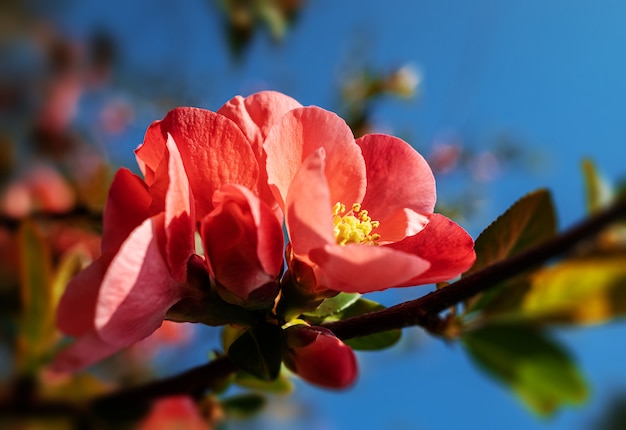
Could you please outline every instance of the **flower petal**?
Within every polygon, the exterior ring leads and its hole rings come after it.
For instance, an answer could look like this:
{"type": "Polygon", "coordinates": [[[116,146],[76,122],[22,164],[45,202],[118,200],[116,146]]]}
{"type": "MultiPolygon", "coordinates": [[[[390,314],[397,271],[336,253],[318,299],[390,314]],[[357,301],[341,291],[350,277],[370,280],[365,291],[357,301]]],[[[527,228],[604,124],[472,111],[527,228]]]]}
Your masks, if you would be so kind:
{"type": "Polygon", "coordinates": [[[366,165],[367,173],[367,191],[361,205],[368,210],[371,217],[380,221],[383,226],[386,220],[392,217],[397,218],[399,212],[406,208],[418,214],[427,215],[433,213],[436,197],[435,181],[431,170],[424,158],[407,143],[396,137],[379,134],[369,134],[358,139],[357,143],[361,148],[366,165]]]}
{"type": "Polygon", "coordinates": [[[57,325],[61,331],[71,336],[78,337],[94,329],[95,309],[101,283],[107,268],[112,258],[112,254],[105,254],[94,261],[87,267],[77,274],[68,284],[59,302],[57,310],[57,325]]]}
{"type": "Polygon", "coordinates": [[[100,289],[95,316],[95,326],[100,337],[106,342],[116,346],[124,347],[144,338],[158,328],[170,307],[186,295],[180,283],[173,279],[159,249],[154,231],[163,227],[163,214],[146,220],[130,234],[111,263],[105,275],[100,289]]]}
{"type": "Polygon", "coordinates": [[[122,348],[108,343],[104,341],[92,330],[74,341],[70,346],[62,350],[55,358],[51,365],[51,369],[56,372],[75,372],[83,369],[113,354],[122,348]]]}
{"type": "Polygon", "coordinates": [[[333,230],[330,194],[325,174],[325,148],[318,148],[305,159],[291,183],[287,197],[286,222],[293,253],[301,259],[307,259],[311,249],[323,247],[327,244],[335,242],[333,230]]]}
{"type": "Polygon", "coordinates": [[[251,293],[267,284],[276,280],[282,268],[283,260],[283,236],[282,227],[270,208],[245,187],[233,185],[225,185],[214,194],[215,209],[201,221],[201,231],[207,260],[211,273],[220,284],[241,300],[246,301],[251,293]]]}
{"type": "Polygon", "coordinates": [[[474,242],[470,235],[460,226],[444,216],[439,214],[433,214],[426,228],[418,234],[407,238],[402,241],[389,245],[391,248],[418,255],[431,263],[431,267],[427,271],[404,282],[404,286],[419,285],[449,280],[468,270],[473,264],[475,260],[474,242]]]}
{"type": "Polygon", "coordinates": [[[303,106],[294,99],[281,93],[274,91],[263,91],[251,95],[245,98],[237,96],[225,103],[217,112],[217,113],[225,116],[237,124],[252,144],[252,147],[259,161],[261,160],[262,148],[263,143],[271,127],[281,119],[284,114],[292,110],[303,106]]]}
{"type": "Polygon", "coordinates": [[[359,245],[328,245],[323,248],[313,249],[309,254],[310,260],[317,265],[314,269],[318,289],[321,287],[337,291],[366,293],[406,285],[407,280],[416,277],[427,270],[430,266],[429,262],[415,255],[389,248],[385,246],[359,245]]]}
{"type": "Polygon", "coordinates": [[[169,184],[166,196],[165,207],[165,231],[167,239],[165,253],[170,272],[177,281],[184,282],[186,278],[187,269],[187,262],[195,250],[194,232],[195,212],[193,196],[190,191],[188,182],[179,152],[172,137],[168,134],[167,146],[169,154],[168,170],[169,184]]]}
{"type": "Polygon", "coordinates": [[[102,254],[115,253],[130,233],[134,229],[149,217],[149,209],[151,202],[149,193],[143,181],[128,169],[123,168],[118,170],[112,182],[104,212],[103,219],[102,254]]]}
{"type": "Polygon", "coordinates": [[[197,213],[200,218],[212,210],[212,194],[222,185],[228,183],[240,184],[256,191],[258,172],[258,164],[250,143],[236,124],[224,116],[207,110],[194,108],[178,108],[169,112],[163,120],[153,123],[146,133],[143,144],[136,149],[136,155],[146,174],[146,182],[150,185],[155,182],[154,176],[165,157],[166,140],[169,133],[176,143],[195,199],[197,213]]]}
{"type": "MultiPolygon", "coordinates": [[[[225,116],[238,125],[250,142],[260,167],[265,165],[266,156],[263,150],[263,144],[271,127],[276,123],[289,111],[303,106],[294,99],[278,92],[272,91],[263,91],[244,98],[236,96],[221,107],[217,113],[225,116]]],[[[259,170],[259,197],[273,208],[276,204],[275,199],[267,183],[267,172],[264,167],[259,170]]]]}
{"type": "Polygon", "coordinates": [[[324,147],[326,154],[325,172],[332,204],[338,201],[350,205],[355,202],[360,202],[364,195],[366,186],[365,165],[359,147],[355,144],[353,135],[346,122],[333,113],[317,107],[305,107],[287,112],[280,121],[270,131],[265,141],[264,148],[267,154],[267,170],[269,183],[280,206],[284,208],[290,184],[304,160],[314,151],[324,147]]]}

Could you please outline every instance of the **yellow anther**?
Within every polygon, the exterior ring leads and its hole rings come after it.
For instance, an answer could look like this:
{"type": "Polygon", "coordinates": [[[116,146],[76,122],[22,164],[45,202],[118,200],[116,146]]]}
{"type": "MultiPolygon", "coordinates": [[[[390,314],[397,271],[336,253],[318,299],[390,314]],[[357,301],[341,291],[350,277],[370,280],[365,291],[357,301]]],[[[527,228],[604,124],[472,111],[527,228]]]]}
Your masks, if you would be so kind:
{"type": "Polygon", "coordinates": [[[379,221],[373,221],[369,215],[367,210],[362,210],[360,203],[353,203],[350,211],[346,213],[346,206],[340,202],[337,202],[332,209],[334,229],[334,233],[337,244],[341,245],[354,244],[360,244],[377,245],[380,238],[379,234],[371,234],[372,230],[380,226],[379,221]]]}

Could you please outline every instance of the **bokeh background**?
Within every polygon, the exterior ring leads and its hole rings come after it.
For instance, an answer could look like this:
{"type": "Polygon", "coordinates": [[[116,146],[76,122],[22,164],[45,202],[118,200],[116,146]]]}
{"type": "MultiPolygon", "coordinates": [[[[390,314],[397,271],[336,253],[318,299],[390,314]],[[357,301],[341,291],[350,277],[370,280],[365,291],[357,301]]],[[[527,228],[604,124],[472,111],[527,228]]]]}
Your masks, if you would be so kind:
{"type": "MultiPolygon", "coordinates": [[[[137,170],[132,151],[141,141],[147,126],[175,106],[190,105],[216,110],[232,96],[271,88],[289,94],[305,105],[317,105],[342,114],[357,134],[375,131],[401,136],[428,158],[437,176],[439,209],[462,224],[474,237],[519,197],[542,186],[552,190],[562,229],[586,215],[582,159],[591,159],[609,183],[618,183],[626,172],[626,25],[626,3],[619,1],[460,1],[255,0],[51,1],[4,0],[0,8],[0,178],[2,309],[1,379],[8,385],[19,366],[14,357],[15,326],[10,322],[19,299],[12,288],[21,281],[15,269],[15,225],[21,218],[43,212],[60,222],[46,229],[53,263],[58,265],[66,251],[78,247],[85,260],[97,253],[97,213],[102,209],[108,181],[118,166],[137,170]],[[67,226],[67,213],[79,220],[67,226]]],[[[626,402],[626,325],[619,321],[602,326],[555,332],[579,363],[592,388],[590,401],[580,408],[566,409],[547,419],[532,415],[509,391],[476,369],[459,346],[430,338],[417,328],[405,330],[403,340],[391,350],[358,354],[362,374],[357,384],[346,392],[329,392],[299,383],[291,396],[273,397],[256,418],[229,420],[224,429],[286,428],[319,429],[375,428],[408,429],[490,428],[525,429],[619,429],[619,414],[626,402]]],[[[220,346],[216,329],[190,327],[163,333],[159,346],[143,345],[154,357],[150,375],[168,375],[206,361],[207,353],[220,346]]],[[[112,359],[105,367],[127,379],[137,378],[141,352],[112,359]]],[[[420,287],[374,294],[373,298],[388,306],[423,294],[428,288],[420,287]]]]}

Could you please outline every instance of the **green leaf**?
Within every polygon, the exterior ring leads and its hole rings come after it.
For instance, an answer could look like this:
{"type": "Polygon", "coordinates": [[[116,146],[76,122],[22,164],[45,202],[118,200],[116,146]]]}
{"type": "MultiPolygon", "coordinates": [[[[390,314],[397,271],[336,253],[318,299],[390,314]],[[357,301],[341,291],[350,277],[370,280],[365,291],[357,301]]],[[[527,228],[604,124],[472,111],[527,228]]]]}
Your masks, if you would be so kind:
{"type": "Polygon", "coordinates": [[[325,299],[315,310],[302,314],[307,317],[313,317],[324,318],[344,310],[355,303],[361,297],[361,293],[340,293],[335,296],[325,299]]]}
{"type": "MultiPolygon", "coordinates": [[[[555,210],[550,194],[547,190],[539,190],[525,196],[519,200],[480,234],[475,243],[476,260],[472,268],[462,276],[466,276],[514,255],[530,247],[538,244],[554,236],[557,230],[555,210]]],[[[496,288],[475,298],[468,306],[468,311],[477,311],[500,293],[500,289],[496,288]]]]}
{"type": "MultiPolygon", "coordinates": [[[[394,329],[377,333],[369,335],[345,340],[344,343],[357,350],[378,350],[390,347],[397,343],[401,337],[402,333],[401,329],[394,329]]],[[[334,314],[325,319],[324,322],[329,322],[336,321],[355,316],[361,315],[375,311],[385,309],[385,307],[376,302],[361,298],[342,311],[334,314]]]]}
{"type": "Polygon", "coordinates": [[[479,318],[484,323],[521,323],[546,324],[551,323],[580,325],[601,323],[614,318],[626,315],[626,253],[597,255],[567,260],[554,265],[537,270],[527,277],[517,279],[500,289],[499,294],[491,299],[481,310],[479,318]]]}
{"type": "Polygon", "coordinates": [[[579,259],[567,260],[552,267],[545,268],[533,274],[530,281],[530,287],[523,296],[519,307],[520,317],[534,320],[541,319],[553,322],[570,323],[600,323],[615,317],[626,315],[626,255],[607,255],[579,259]]]}
{"type": "Polygon", "coordinates": [[[582,163],[582,168],[584,177],[587,202],[587,206],[590,213],[594,213],[606,206],[610,203],[613,198],[613,192],[611,188],[607,183],[600,175],[594,163],[589,159],[584,159],[582,163]]]}
{"type": "Polygon", "coordinates": [[[23,221],[20,227],[19,235],[21,270],[21,294],[23,308],[21,330],[19,339],[21,356],[18,361],[22,367],[22,371],[28,373],[35,372],[49,354],[55,332],[54,316],[55,308],[52,288],[51,263],[50,251],[37,225],[30,221],[23,221]]]}
{"type": "Polygon", "coordinates": [[[292,381],[281,373],[274,381],[263,381],[247,373],[241,372],[237,372],[234,382],[238,385],[247,388],[274,394],[287,394],[293,391],[293,385],[292,381]]]}
{"type": "Polygon", "coordinates": [[[211,326],[219,326],[229,324],[238,324],[247,326],[253,324],[255,319],[253,313],[242,308],[224,301],[216,295],[212,295],[200,300],[196,300],[193,298],[186,298],[180,301],[168,310],[166,319],[177,322],[188,322],[201,323],[211,326]]]}
{"type": "Polygon", "coordinates": [[[227,351],[235,340],[239,337],[247,330],[245,327],[239,326],[229,325],[225,325],[223,328],[221,337],[222,341],[223,350],[227,351]]]}
{"type": "Polygon", "coordinates": [[[557,409],[565,405],[580,405],[588,398],[588,389],[586,383],[572,359],[564,349],[543,333],[525,326],[513,325],[493,325],[465,333],[462,339],[468,353],[478,366],[513,390],[518,397],[535,413],[545,416],[553,414],[557,409]]]}
{"type": "Polygon", "coordinates": [[[475,264],[465,275],[478,271],[492,264],[514,255],[553,236],[557,231],[555,209],[549,191],[545,190],[538,190],[523,197],[515,203],[480,234],[475,243],[477,258],[475,264]]]}
{"type": "Polygon", "coordinates": [[[283,342],[282,333],[282,329],[278,326],[268,323],[262,323],[247,330],[233,342],[228,350],[229,357],[242,369],[262,380],[269,381],[276,379],[279,374],[282,361],[283,342]]]}
{"type": "Polygon", "coordinates": [[[259,394],[252,393],[248,394],[244,394],[228,398],[221,401],[221,405],[228,416],[234,416],[240,418],[248,418],[259,412],[265,406],[266,402],[265,397],[259,394]]]}

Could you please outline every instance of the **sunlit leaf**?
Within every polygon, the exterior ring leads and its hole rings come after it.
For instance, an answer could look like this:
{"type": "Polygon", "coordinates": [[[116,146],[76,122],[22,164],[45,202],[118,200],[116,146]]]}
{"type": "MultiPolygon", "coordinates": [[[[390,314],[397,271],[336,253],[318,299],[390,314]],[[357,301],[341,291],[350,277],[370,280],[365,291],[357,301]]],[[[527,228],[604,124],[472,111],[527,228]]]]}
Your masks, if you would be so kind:
{"type": "Polygon", "coordinates": [[[578,323],[599,323],[615,317],[626,315],[626,255],[597,257],[564,261],[556,266],[543,269],[532,276],[529,290],[524,294],[519,310],[521,317],[529,319],[543,319],[552,321],[578,323]]]}
{"type": "Polygon", "coordinates": [[[613,197],[613,193],[610,186],[607,183],[601,176],[593,162],[589,159],[585,159],[582,164],[582,168],[584,176],[587,201],[587,205],[589,212],[593,213],[608,205],[611,201],[613,197]]]}
{"type": "Polygon", "coordinates": [[[315,310],[302,314],[309,317],[317,317],[324,318],[344,310],[355,303],[362,295],[358,293],[340,293],[333,297],[325,299],[315,310]]]}
{"type": "Polygon", "coordinates": [[[19,362],[22,367],[22,371],[29,373],[34,372],[49,352],[55,331],[53,300],[50,251],[42,235],[35,224],[29,221],[25,221],[21,224],[19,235],[21,270],[22,323],[19,340],[21,356],[19,362]]]}
{"type": "Polygon", "coordinates": [[[572,359],[565,350],[541,332],[524,326],[503,325],[499,326],[489,326],[466,333],[462,338],[470,357],[485,371],[511,388],[520,399],[537,414],[550,415],[562,406],[582,404],[587,398],[588,394],[586,383],[572,359]]]}
{"type": "Polygon", "coordinates": [[[71,278],[75,275],[85,266],[86,256],[84,250],[77,249],[68,252],[63,255],[56,269],[51,285],[51,294],[49,306],[51,313],[55,312],[59,300],[71,278]]]}
{"type": "Polygon", "coordinates": [[[228,350],[229,357],[242,369],[260,379],[268,381],[276,379],[280,371],[282,360],[283,341],[282,336],[282,329],[278,326],[268,323],[261,323],[247,330],[233,342],[228,350]]]}
{"type": "MultiPolygon", "coordinates": [[[[397,343],[401,337],[402,333],[401,329],[394,329],[377,333],[345,340],[343,341],[355,350],[378,350],[390,347],[397,343]]],[[[371,312],[384,309],[385,307],[371,300],[361,298],[342,311],[329,316],[324,322],[336,321],[351,317],[365,314],[371,312]]]]}
{"type": "Polygon", "coordinates": [[[235,340],[245,332],[246,328],[241,326],[225,325],[223,328],[221,337],[222,339],[222,345],[224,350],[227,351],[235,340]]]}
{"type": "Polygon", "coordinates": [[[264,381],[246,373],[240,372],[236,374],[235,383],[243,387],[274,394],[287,394],[293,391],[293,385],[292,381],[281,373],[274,381],[264,381]]]}

